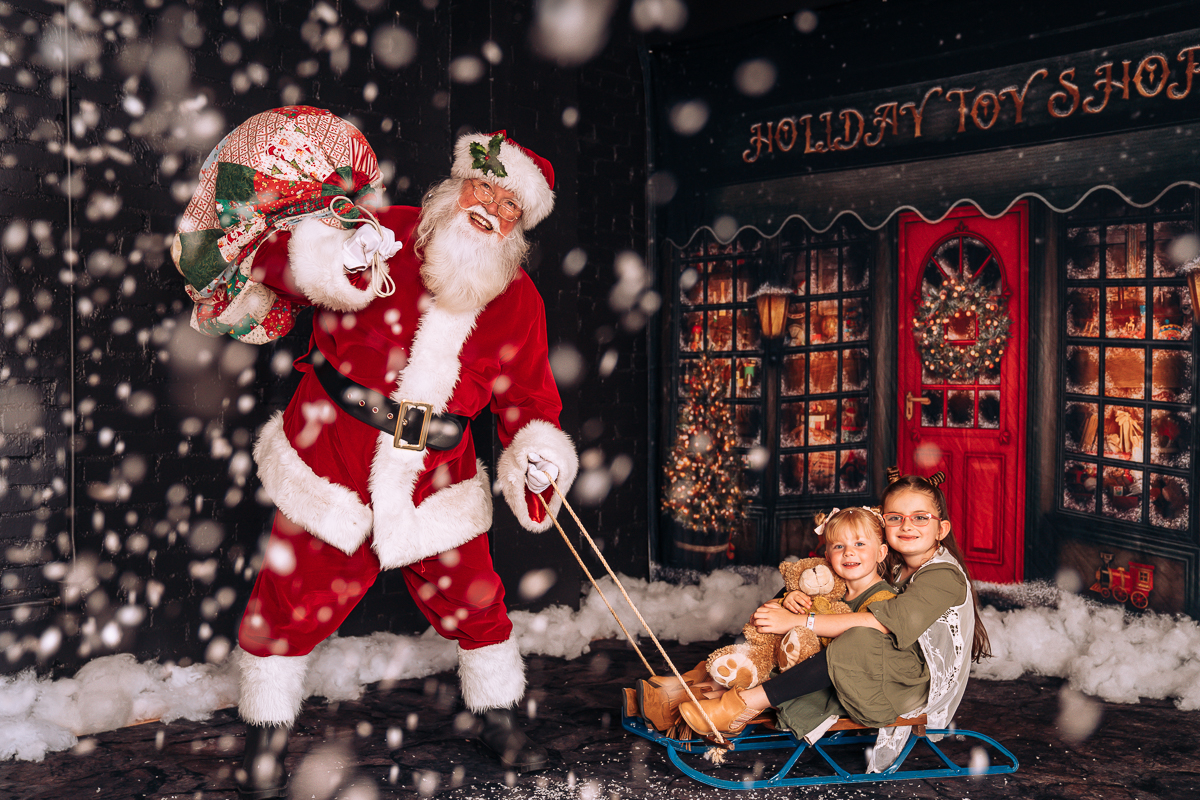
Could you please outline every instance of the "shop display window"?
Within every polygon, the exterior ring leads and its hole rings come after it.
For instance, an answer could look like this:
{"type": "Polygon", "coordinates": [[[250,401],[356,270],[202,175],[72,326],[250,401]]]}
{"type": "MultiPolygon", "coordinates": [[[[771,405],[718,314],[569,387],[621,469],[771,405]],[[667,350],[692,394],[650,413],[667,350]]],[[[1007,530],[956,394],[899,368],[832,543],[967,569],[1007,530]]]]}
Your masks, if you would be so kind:
{"type": "MultiPolygon", "coordinates": [[[[1191,298],[1179,266],[1196,237],[1195,211],[1187,204],[1141,210],[1123,206],[1108,210],[1097,204],[1068,217],[1063,244],[1064,313],[1060,328],[1063,338],[1061,385],[1064,401],[1060,416],[1060,506],[1063,510],[1136,526],[1160,537],[1188,530],[1192,517],[1190,479],[1194,446],[1193,396],[1195,352],[1191,298]]],[[[953,401],[947,397],[947,419],[953,401]]]]}
{"type": "Polygon", "coordinates": [[[870,296],[874,240],[865,229],[843,224],[818,235],[796,222],[772,240],[746,230],[729,243],[718,243],[709,233],[671,254],[677,301],[674,356],[675,382],[670,418],[673,423],[687,395],[689,371],[703,352],[716,356],[734,419],[734,441],[746,460],[743,488],[752,503],[771,515],[779,504],[826,505],[839,495],[864,496],[869,490],[871,354],[872,334],[870,296]],[[774,341],[764,340],[754,294],[764,282],[790,290],[782,336],[774,341]]]}

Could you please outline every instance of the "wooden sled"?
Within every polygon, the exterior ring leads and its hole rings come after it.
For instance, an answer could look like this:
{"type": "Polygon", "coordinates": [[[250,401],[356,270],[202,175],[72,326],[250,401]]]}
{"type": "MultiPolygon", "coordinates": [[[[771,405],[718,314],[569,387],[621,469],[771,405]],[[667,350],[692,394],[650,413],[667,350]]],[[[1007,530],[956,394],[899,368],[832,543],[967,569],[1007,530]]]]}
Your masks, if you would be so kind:
{"type": "Polygon", "coordinates": [[[1014,773],[1018,768],[1017,758],[997,741],[980,733],[959,729],[927,729],[925,716],[896,719],[895,727],[910,726],[913,730],[905,746],[894,762],[882,772],[865,773],[865,750],[876,742],[876,732],[845,718],[840,719],[813,746],[787,731],[775,728],[772,714],[750,723],[742,734],[727,739],[731,746],[725,763],[718,766],[698,756],[685,760],[684,754],[703,754],[715,745],[712,740],[700,737],[685,740],[669,738],[648,725],[636,712],[636,703],[631,710],[627,697],[622,710],[622,724],[627,731],[666,747],[670,761],[686,775],[709,786],[728,789],[744,789],[860,783],[897,780],[951,778],[1014,773]],[[756,766],[753,760],[741,759],[742,764],[734,764],[735,754],[764,752],[773,750],[792,751],[773,775],[763,779],[761,762],[756,766]],[[966,759],[970,762],[961,767],[938,744],[930,739],[930,735],[947,737],[952,740],[973,742],[966,759]],[[824,774],[789,777],[800,758],[810,749],[820,757],[808,760],[804,772],[820,771],[824,774]],[[904,769],[919,742],[937,759],[914,757],[924,763],[904,769]],[[857,746],[849,758],[835,759],[828,750],[852,745],[857,746]],[[734,780],[709,774],[720,770],[727,772],[744,771],[744,777],[734,780]],[[986,763],[974,754],[985,745],[986,763]],[[857,771],[847,768],[845,764],[852,761],[863,766],[857,771]]]}

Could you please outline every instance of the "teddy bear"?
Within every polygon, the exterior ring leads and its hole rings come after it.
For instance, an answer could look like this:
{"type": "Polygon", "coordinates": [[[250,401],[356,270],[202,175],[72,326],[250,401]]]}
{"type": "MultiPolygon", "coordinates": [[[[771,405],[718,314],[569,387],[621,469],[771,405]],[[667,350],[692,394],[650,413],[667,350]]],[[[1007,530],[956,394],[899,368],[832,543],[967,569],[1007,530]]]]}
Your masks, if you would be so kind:
{"type": "MultiPolygon", "coordinates": [[[[823,644],[812,631],[801,625],[786,635],[790,645],[786,652],[779,650],[785,635],[762,633],[750,622],[743,627],[744,643],[730,645],[714,651],[707,660],[708,674],[720,685],[741,690],[757,686],[767,678],[775,667],[785,669],[816,653],[823,644]]],[[[849,613],[849,607],[841,601],[847,590],[845,582],[832,571],[825,558],[807,558],[794,562],[783,562],[779,566],[787,591],[801,591],[813,599],[812,611],[819,614],[849,613]]],[[[781,605],[779,599],[769,601],[781,605]]]]}

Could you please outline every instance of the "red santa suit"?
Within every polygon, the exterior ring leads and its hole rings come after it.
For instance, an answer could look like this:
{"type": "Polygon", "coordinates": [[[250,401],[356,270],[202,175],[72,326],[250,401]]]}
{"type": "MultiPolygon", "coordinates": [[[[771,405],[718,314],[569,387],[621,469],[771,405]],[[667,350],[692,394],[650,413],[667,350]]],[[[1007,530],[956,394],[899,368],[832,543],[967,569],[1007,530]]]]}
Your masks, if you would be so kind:
{"type": "MultiPolygon", "coordinates": [[[[454,449],[418,451],[396,448],[392,436],[353,418],[332,401],[305,359],[296,364],[305,373],[288,407],[265,425],[253,450],[263,487],[278,508],[266,556],[241,625],[243,718],[254,724],[291,724],[302,700],[306,654],[334,632],[373,583],[380,569],[399,569],[417,605],[440,634],[458,641],[463,700],[472,711],[513,706],[525,692],[524,671],[504,605],[504,590],[490,560],[486,533],[492,522],[492,485],[476,453],[469,426],[454,449]]],[[[459,312],[442,309],[423,283],[414,241],[420,209],[396,206],[378,212],[379,224],[392,230],[402,247],[386,264],[396,291],[379,297],[364,277],[344,273],[341,247],[352,234],[313,218],[263,243],[253,257],[253,277],[287,300],[315,305],[311,346],[345,377],[394,399],[430,403],[434,414],[451,413],[473,418],[490,406],[504,449],[495,476],[503,496],[524,528],[541,532],[552,524],[525,481],[531,453],[559,467],[558,485],[565,491],[577,475],[578,459],[572,442],[559,428],[560,399],[549,367],[543,302],[529,276],[521,269],[505,290],[481,308],[459,312]]],[[[495,183],[518,190],[527,228],[549,213],[547,181],[526,151],[501,151],[512,179],[495,183]]],[[[453,172],[457,178],[474,176],[461,141],[453,172]]],[[[555,512],[560,502],[551,489],[542,494],[555,512]]]]}

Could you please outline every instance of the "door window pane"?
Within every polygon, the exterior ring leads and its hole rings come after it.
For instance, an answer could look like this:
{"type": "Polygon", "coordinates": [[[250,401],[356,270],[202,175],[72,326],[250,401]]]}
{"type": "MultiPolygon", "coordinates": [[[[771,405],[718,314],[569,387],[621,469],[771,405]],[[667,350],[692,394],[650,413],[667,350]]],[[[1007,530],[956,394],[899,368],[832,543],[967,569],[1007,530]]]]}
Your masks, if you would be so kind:
{"type": "Polygon", "coordinates": [[[802,401],[793,403],[782,403],[781,408],[781,428],[780,433],[781,447],[799,447],[804,445],[806,437],[807,407],[802,401]]]}
{"type": "Polygon", "coordinates": [[[1095,337],[1099,332],[1099,289],[1092,287],[1082,287],[1073,289],[1067,293],[1066,310],[1067,332],[1068,336],[1095,337]]]}
{"type": "Polygon", "coordinates": [[[1132,522],[1142,522],[1142,471],[1124,468],[1105,466],[1103,472],[1102,510],[1105,515],[1132,522]]]}
{"type": "Polygon", "coordinates": [[[1144,397],[1145,379],[1145,353],[1143,349],[1121,348],[1105,348],[1105,396],[1138,399],[1144,397]]]}
{"type": "Polygon", "coordinates": [[[922,398],[930,402],[919,406],[921,410],[921,426],[926,427],[942,427],[944,412],[944,392],[940,390],[932,390],[928,389],[923,391],[922,398]]]}
{"type": "Polygon", "coordinates": [[[1064,443],[1067,450],[1088,455],[1096,455],[1098,424],[1098,418],[1097,405],[1093,403],[1068,403],[1064,417],[1064,443]]]}
{"type": "Polygon", "coordinates": [[[1152,525],[1182,531],[1189,529],[1190,494],[1187,481],[1177,476],[1151,473],[1149,490],[1150,500],[1150,521],[1152,525]]]}
{"type": "Polygon", "coordinates": [[[865,395],[860,397],[849,397],[842,400],[841,425],[841,441],[845,443],[854,442],[861,442],[866,439],[868,427],[868,399],[865,395]]]}
{"type": "Polygon", "coordinates": [[[738,358],[737,363],[736,394],[740,398],[756,398],[761,396],[761,360],[756,358],[738,358]]]}
{"type": "Polygon", "coordinates": [[[1145,323],[1146,301],[1143,287],[1108,287],[1107,294],[1105,335],[1111,338],[1125,338],[1140,339],[1145,338],[1145,323]]]}
{"type": "Polygon", "coordinates": [[[1156,464],[1186,469],[1191,466],[1191,450],[1188,445],[1192,438],[1192,412],[1183,410],[1174,410],[1154,409],[1151,413],[1151,461],[1156,464]]]}
{"type": "Polygon", "coordinates": [[[868,352],[864,349],[850,349],[842,351],[843,357],[843,363],[841,391],[857,391],[867,388],[869,376],[869,365],[868,352]]]}
{"type": "Polygon", "coordinates": [[[760,408],[756,405],[738,404],[735,408],[735,413],[739,447],[750,447],[762,444],[762,416],[760,408]]]}
{"type": "Polygon", "coordinates": [[[995,429],[999,427],[1001,406],[1000,392],[993,390],[981,390],[978,395],[978,427],[985,429],[995,429]]]}
{"type": "Polygon", "coordinates": [[[810,353],[810,394],[821,394],[834,392],[837,388],[837,351],[819,351],[810,353]]]}
{"type": "Polygon", "coordinates": [[[721,309],[709,312],[708,323],[708,332],[709,348],[718,351],[727,351],[733,348],[733,311],[726,309],[721,309]]]}
{"type": "Polygon", "coordinates": [[[810,492],[817,494],[825,494],[832,493],[835,487],[836,467],[836,452],[829,450],[810,453],[808,457],[808,487],[810,492]]]}
{"type": "Polygon", "coordinates": [[[782,495],[799,495],[804,493],[804,475],[805,457],[803,453],[784,454],[780,460],[779,488],[782,495]]]}
{"type": "Polygon", "coordinates": [[[1144,430],[1141,407],[1108,405],[1106,409],[1104,425],[1104,456],[1129,461],[1141,462],[1143,458],[1144,430]]]}
{"type": "Polygon", "coordinates": [[[1065,366],[1066,388],[1068,392],[1084,394],[1098,394],[1099,358],[1099,347],[1068,346],[1065,366]]]}
{"type": "Polygon", "coordinates": [[[1154,292],[1153,311],[1153,338],[1159,340],[1178,341],[1191,339],[1193,327],[1192,321],[1193,317],[1189,293],[1186,287],[1157,287],[1154,292]]]}
{"type": "Polygon", "coordinates": [[[974,392],[970,390],[954,390],[947,393],[946,420],[947,427],[967,428],[974,427],[974,415],[975,409],[974,392]]]}
{"type": "Polygon", "coordinates": [[[866,450],[847,450],[842,452],[840,459],[840,492],[855,493],[865,491],[868,477],[866,450]]]}
{"type": "Polygon", "coordinates": [[[808,430],[808,444],[811,446],[830,445],[835,443],[837,428],[837,400],[821,400],[809,403],[807,424],[808,430]]]}
{"type": "Polygon", "coordinates": [[[840,324],[840,316],[837,300],[824,300],[811,304],[811,318],[810,340],[811,344],[823,344],[837,341],[840,324]]]}
{"type": "Polygon", "coordinates": [[[1191,401],[1192,393],[1192,356],[1190,352],[1175,350],[1163,350],[1155,349],[1153,353],[1152,384],[1153,399],[1157,401],[1177,403],[1187,403],[1191,401]]]}
{"type": "Polygon", "coordinates": [[[807,358],[804,353],[786,355],[784,358],[781,379],[781,388],[782,394],[790,396],[795,395],[802,395],[806,393],[805,370],[807,358]]]}
{"type": "Polygon", "coordinates": [[[1069,509],[1087,512],[1094,512],[1096,508],[1097,474],[1097,468],[1095,464],[1075,461],[1066,461],[1064,467],[1064,493],[1063,498],[1064,506],[1069,509]]]}
{"type": "Polygon", "coordinates": [[[803,346],[807,344],[807,304],[802,302],[791,302],[789,307],[785,330],[785,345],[790,347],[803,346]]]}

